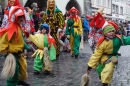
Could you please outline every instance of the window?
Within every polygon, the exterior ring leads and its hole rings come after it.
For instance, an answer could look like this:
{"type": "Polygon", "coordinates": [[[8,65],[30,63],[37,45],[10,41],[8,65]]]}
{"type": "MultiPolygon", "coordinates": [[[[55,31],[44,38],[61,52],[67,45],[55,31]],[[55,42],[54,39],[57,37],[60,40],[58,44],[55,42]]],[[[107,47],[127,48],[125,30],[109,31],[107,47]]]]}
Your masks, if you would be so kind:
{"type": "Polygon", "coordinates": [[[108,0],[107,7],[111,7],[111,0],[108,0]]]}
{"type": "Polygon", "coordinates": [[[117,13],[119,13],[119,8],[117,4],[115,7],[115,13],[119,14],[117,13]]]}
{"type": "Polygon", "coordinates": [[[97,1],[97,5],[101,5],[101,0],[95,0],[97,1]]]}
{"type": "Polygon", "coordinates": [[[130,8],[127,7],[126,10],[126,14],[130,14],[130,8]]]}
{"type": "Polygon", "coordinates": [[[103,6],[106,7],[106,0],[103,0],[103,6]]]}
{"type": "Polygon", "coordinates": [[[123,7],[120,7],[120,14],[123,15],[123,7]]]}
{"type": "Polygon", "coordinates": [[[116,5],[112,4],[112,13],[115,13],[115,6],[116,5]]]}
{"type": "Polygon", "coordinates": [[[91,0],[91,3],[94,4],[94,0],[91,0]]]}

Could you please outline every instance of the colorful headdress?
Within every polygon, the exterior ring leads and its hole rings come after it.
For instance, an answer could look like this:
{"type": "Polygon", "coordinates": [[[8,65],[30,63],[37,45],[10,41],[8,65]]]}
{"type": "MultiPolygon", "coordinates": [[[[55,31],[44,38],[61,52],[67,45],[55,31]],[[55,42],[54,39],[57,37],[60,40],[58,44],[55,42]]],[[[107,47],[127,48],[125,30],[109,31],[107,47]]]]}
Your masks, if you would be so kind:
{"type": "Polygon", "coordinates": [[[73,7],[67,12],[70,13],[81,13],[74,7],[73,7]]]}
{"type": "Polygon", "coordinates": [[[4,28],[0,30],[0,36],[4,34],[6,31],[8,35],[8,40],[10,40],[14,34],[15,32],[16,36],[15,35],[16,38],[16,42],[18,38],[17,39],[18,31],[18,24],[16,23],[17,21],[18,16],[23,16],[24,14],[24,10],[23,12],[22,7],[18,6],[11,6],[9,13],[9,19],[7,24],[4,28]],[[12,29],[12,27],[13,27],[13,28],[12,29]]]}
{"type": "MultiPolygon", "coordinates": [[[[80,12],[74,7],[72,7],[68,12],[69,14],[74,13],[78,14],[80,12]]],[[[80,19],[79,18],[78,15],[70,15],[70,18],[74,18],[76,22],[80,19]]]]}

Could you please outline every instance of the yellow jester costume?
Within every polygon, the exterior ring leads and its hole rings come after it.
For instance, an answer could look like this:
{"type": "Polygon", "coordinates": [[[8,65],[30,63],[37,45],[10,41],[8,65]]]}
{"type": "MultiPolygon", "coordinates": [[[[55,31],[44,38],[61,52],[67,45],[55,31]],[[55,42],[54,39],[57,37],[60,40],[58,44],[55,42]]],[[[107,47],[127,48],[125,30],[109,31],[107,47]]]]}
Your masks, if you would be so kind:
{"type": "Polygon", "coordinates": [[[25,17],[24,8],[20,6],[11,6],[9,11],[8,20],[6,26],[1,29],[0,30],[0,53],[6,53],[5,58],[5,62],[2,72],[3,79],[4,77],[6,80],[6,86],[16,86],[18,84],[22,85],[29,86],[29,84],[24,85],[26,84],[23,82],[27,77],[27,66],[26,59],[23,53],[24,48],[29,49],[29,48],[24,41],[23,36],[22,28],[21,27],[20,23],[17,22],[20,20],[20,19],[25,17]]]}
{"type": "MultiPolygon", "coordinates": [[[[101,81],[103,84],[103,86],[108,86],[109,83],[110,85],[113,75],[114,68],[117,63],[119,53],[118,55],[118,51],[122,45],[130,45],[130,37],[126,37],[116,34],[115,35],[115,31],[119,30],[118,29],[118,27],[115,23],[111,22],[107,22],[105,21],[102,26],[104,27],[102,27],[103,29],[103,34],[104,34],[98,41],[96,48],[94,52],[90,58],[90,60],[88,62],[88,68],[87,72],[88,74],[91,68],[96,68],[96,72],[99,74],[101,81]],[[108,33],[112,33],[114,34],[113,38],[109,38],[109,37],[105,35],[108,33]]],[[[99,12],[97,15],[101,15],[99,12]]]]}

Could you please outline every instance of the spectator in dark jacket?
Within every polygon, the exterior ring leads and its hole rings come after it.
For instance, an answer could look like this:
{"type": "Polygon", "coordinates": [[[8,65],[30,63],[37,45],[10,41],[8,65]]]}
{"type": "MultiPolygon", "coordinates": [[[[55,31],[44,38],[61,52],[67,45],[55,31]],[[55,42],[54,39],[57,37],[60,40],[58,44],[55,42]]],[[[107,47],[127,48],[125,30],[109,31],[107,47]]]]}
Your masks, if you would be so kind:
{"type": "Polygon", "coordinates": [[[83,23],[83,36],[84,42],[87,42],[88,40],[88,36],[90,28],[89,23],[89,21],[90,17],[88,16],[87,15],[84,19],[82,25],[83,23]]]}

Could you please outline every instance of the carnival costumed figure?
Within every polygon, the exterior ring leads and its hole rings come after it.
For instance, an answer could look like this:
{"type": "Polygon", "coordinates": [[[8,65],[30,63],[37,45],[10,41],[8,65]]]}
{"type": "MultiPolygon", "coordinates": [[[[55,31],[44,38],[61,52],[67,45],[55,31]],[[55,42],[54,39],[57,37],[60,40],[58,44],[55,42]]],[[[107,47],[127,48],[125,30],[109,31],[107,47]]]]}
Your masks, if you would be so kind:
{"type": "Polygon", "coordinates": [[[81,34],[83,33],[81,19],[81,18],[76,14],[80,12],[74,7],[72,7],[69,11],[70,17],[67,21],[66,30],[66,36],[67,34],[69,38],[70,35],[70,42],[72,57],[76,56],[74,57],[77,58],[78,58],[79,52],[80,43],[81,39],[81,34]]]}
{"type": "MultiPolygon", "coordinates": [[[[115,34],[118,29],[118,27],[115,23],[111,22],[103,21],[99,23],[97,27],[103,26],[102,27],[103,31],[103,36],[98,40],[96,48],[89,61],[88,60],[88,65],[87,74],[89,74],[89,73],[92,68],[96,68],[96,71],[99,75],[100,79],[103,84],[103,86],[108,86],[109,83],[110,85],[113,76],[113,72],[116,64],[117,64],[118,60],[118,51],[122,45],[130,45],[130,37],[120,36],[122,35],[115,34]]],[[[99,12],[97,15],[98,16],[102,16],[99,12]]]]}
{"type": "Polygon", "coordinates": [[[40,28],[41,29],[41,33],[40,33],[33,35],[29,34],[28,39],[29,37],[29,40],[33,42],[38,48],[32,56],[34,56],[32,57],[36,56],[34,60],[34,67],[33,65],[34,71],[34,75],[36,75],[41,74],[39,73],[43,71],[41,70],[44,70],[44,74],[49,75],[52,70],[52,60],[53,62],[56,58],[56,51],[55,49],[56,47],[54,38],[50,35],[49,34],[49,25],[47,24],[42,24],[40,28]]]}
{"type": "Polygon", "coordinates": [[[1,75],[2,73],[2,77],[6,79],[6,86],[14,86],[19,85],[28,86],[30,85],[23,81],[28,77],[27,72],[27,66],[26,59],[23,53],[24,48],[29,49],[29,48],[26,44],[23,37],[23,29],[21,25],[22,25],[25,20],[25,13],[24,9],[17,0],[16,1],[14,0],[9,0],[9,4],[8,5],[10,6],[9,8],[8,12],[6,9],[5,13],[7,13],[6,18],[8,18],[6,22],[7,22],[5,26],[0,29],[0,53],[4,53],[5,55],[5,61],[3,69],[1,75]],[[17,6],[13,6],[13,5],[12,4],[16,5],[14,4],[18,3],[17,4],[19,3],[19,5],[17,6]]]}
{"type": "MultiPolygon", "coordinates": [[[[98,39],[102,36],[102,27],[101,29],[102,25],[101,27],[99,24],[101,23],[99,22],[104,21],[104,16],[97,16],[98,11],[101,15],[103,12],[104,8],[100,8],[100,9],[96,11],[94,16],[92,17],[94,18],[90,18],[91,20],[90,24],[89,22],[91,28],[89,32],[89,36],[88,37],[89,39],[88,40],[91,50],[94,52],[98,39]],[[98,25],[98,27],[95,26],[98,25]]],[[[89,18],[89,17],[88,16],[88,18],[89,18]]]]}
{"type": "Polygon", "coordinates": [[[56,55],[57,59],[58,59],[60,52],[60,45],[57,38],[57,32],[59,28],[63,29],[64,25],[64,20],[62,12],[59,10],[55,4],[55,0],[48,0],[47,3],[47,11],[45,15],[43,17],[43,21],[47,23],[48,24],[49,24],[51,32],[50,30],[50,32],[51,36],[55,39],[57,47],[56,51],[56,55]]]}

